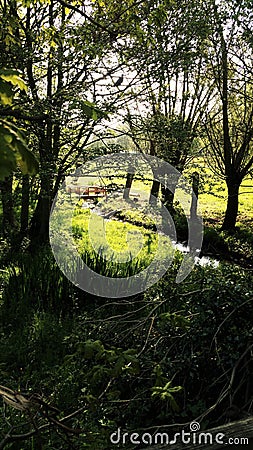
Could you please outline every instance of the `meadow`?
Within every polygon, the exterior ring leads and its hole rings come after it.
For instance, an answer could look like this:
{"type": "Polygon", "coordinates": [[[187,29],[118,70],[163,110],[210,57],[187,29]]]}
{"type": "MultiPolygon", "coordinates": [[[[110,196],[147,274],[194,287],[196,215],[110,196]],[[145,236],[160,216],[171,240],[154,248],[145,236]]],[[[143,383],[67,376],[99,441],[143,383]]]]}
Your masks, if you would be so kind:
{"type": "MultiPolygon", "coordinates": [[[[96,214],[105,217],[106,244],[104,237],[96,242],[97,250],[103,247],[103,251],[107,253],[107,259],[116,259],[123,262],[129,252],[127,240],[127,235],[131,236],[130,249],[143,267],[145,259],[147,266],[154,256],[157,247],[156,232],[156,226],[159,222],[159,208],[152,210],[147,206],[152,183],[147,176],[147,180],[134,179],[132,185],[130,193],[130,198],[127,202],[121,198],[124,185],[124,180],[123,176],[108,177],[105,172],[100,178],[90,177],[82,177],[75,181],[77,185],[84,186],[101,185],[101,179],[109,191],[113,185],[113,189],[106,199],[102,197],[94,209],[89,210],[89,205],[84,209],[82,200],[78,201],[78,196],[73,195],[77,205],[72,222],[73,232],[80,252],[89,249],[93,251],[88,235],[88,227],[91,211],[94,218],[96,214]]],[[[238,219],[236,231],[232,239],[229,233],[221,232],[220,229],[225,212],[226,204],[226,188],[225,181],[216,176],[200,157],[182,173],[187,183],[191,184],[191,173],[197,169],[200,176],[198,204],[198,214],[202,215],[204,226],[204,240],[203,253],[212,253],[214,257],[222,253],[224,257],[234,253],[252,257],[252,247],[253,239],[251,230],[253,217],[253,187],[251,179],[245,179],[240,190],[238,219]]],[[[177,234],[176,241],[187,242],[187,222],[180,203],[182,193],[179,187],[175,193],[174,201],[175,211],[173,218],[177,234]]]]}

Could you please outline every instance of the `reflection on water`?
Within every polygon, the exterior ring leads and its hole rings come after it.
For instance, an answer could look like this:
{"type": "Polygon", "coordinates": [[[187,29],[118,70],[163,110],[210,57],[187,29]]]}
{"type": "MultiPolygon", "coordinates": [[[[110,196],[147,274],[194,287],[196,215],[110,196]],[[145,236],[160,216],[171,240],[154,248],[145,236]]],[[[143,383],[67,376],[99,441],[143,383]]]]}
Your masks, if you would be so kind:
{"type": "MultiPolygon", "coordinates": [[[[195,257],[195,263],[200,265],[203,266],[211,266],[215,268],[217,268],[219,265],[219,261],[213,258],[207,257],[208,256],[203,256],[201,257],[195,257]]],[[[179,243],[173,242],[174,247],[178,250],[183,253],[188,253],[189,251],[189,246],[179,243]]]]}

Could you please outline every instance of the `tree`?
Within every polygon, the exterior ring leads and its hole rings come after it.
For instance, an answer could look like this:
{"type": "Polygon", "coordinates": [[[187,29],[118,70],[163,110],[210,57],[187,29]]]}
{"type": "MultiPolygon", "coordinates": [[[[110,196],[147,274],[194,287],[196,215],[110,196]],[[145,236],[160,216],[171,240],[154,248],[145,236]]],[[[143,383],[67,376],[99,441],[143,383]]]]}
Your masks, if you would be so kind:
{"type": "MultiPolygon", "coordinates": [[[[19,168],[24,175],[32,174],[36,173],[38,169],[38,165],[34,156],[29,150],[23,130],[18,128],[12,121],[0,119],[0,152],[1,156],[0,161],[0,184],[3,213],[2,228],[3,234],[7,236],[13,228],[15,224],[12,193],[13,179],[12,172],[19,168]]],[[[12,69],[0,68],[0,111],[7,107],[11,106],[14,100],[15,95],[19,94],[20,90],[26,90],[27,88],[18,71],[12,69]]]]}
{"type": "Polygon", "coordinates": [[[13,117],[25,126],[36,150],[40,164],[39,176],[40,182],[40,191],[32,219],[31,237],[42,242],[48,239],[49,214],[53,198],[65,176],[78,159],[83,157],[87,145],[97,125],[111,113],[115,112],[117,101],[122,105],[122,89],[126,90],[124,86],[115,88],[114,75],[118,78],[119,62],[112,57],[118,32],[113,33],[112,27],[95,19],[96,2],[89,16],[81,7],[62,1],[52,1],[48,4],[33,2],[21,6],[11,1],[6,3],[3,13],[5,22],[13,21],[14,33],[18,45],[12,46],[12,60],[22,61],[20,67],[28,87],[27,93],[22,96],[9,108],[2,108],[1,117],[13,117]]]}
{"type": "MultiPolygon", "coordinates": [[[[154,5],[149,5],[150,10],[147,18],[142,20],[142,30],[136,33],[135,43],[128,52],[131,56],[136,72],[140,66],[142,70],[140,82],[143,87],[142,94],[137,95],[137,102],[143,102],[139,115],[134,115],[128,110],[127,120],[134,140],[143,151],[147,151],[167,161],[181,172],[188,160],[192,157],[193,143],[199,132],[199,126],[204,113],[212,97],[213,91],[213,82],[207,79],[205,72],[206,67],[205,58],[205,41],[208,31],[206,22],[201,13],[202,1],[181,2],[177,4],[160,1],[154,5]],[[146,111],[145,117],[143,113],[144,107],[146,111]]],[[[172,206],[173,200],[173,193],[163,187],[163,197],[168,206],[172,206]]],[[[152,198],[157,197],[159,190],[159,185],[155,179],[151,190],[152,198]]]]}
{"type": "MultiPolygon", "coordinates": [[[[38,167],[37,162],[33,154],[29,150],[26,141],[24,130],[16,126],[13,122],[6,120],[0,118],[0,137],[1,145],[0,149],[1,153],[0,172],[0,179],[3,179],[8,176],[19,167],[23,174],[36,173],[38,167]]],[[[13,105],[14,97],[18,90],[22,89],[23,90],[28,89],[20,76],[19,70],[1,68],[0,71],[0,115],[4,110],[6,111],[13,105]]]]}
{"type": "Polygon", "coordinates": [[[212,75],[216,82],[216,102],[206,116],[205,128],[210,145],[209,152],[211,164],[215,171],[225,179],[228,193],[226,212],[222,227],[223,230],[231,230],[235,228],[238,211],[238,203],[239,189],[243,180],[249,172],[253,163],[253,149],[252,145],[253,131],[253,110],[252,103],[253,87],[251,77],[253,71],[252,60],[252,50],[243,36],[243,32],[250,26],[248,15],[249,10],[245,9],[242,3],[235,4],[232,2],[218,7],[214,1],[211,3],[213,22],[213,33],[210,37],[210,45],[209,58],[212,75]],[[224,11],[225,6],[227,11],[224,11]]]}

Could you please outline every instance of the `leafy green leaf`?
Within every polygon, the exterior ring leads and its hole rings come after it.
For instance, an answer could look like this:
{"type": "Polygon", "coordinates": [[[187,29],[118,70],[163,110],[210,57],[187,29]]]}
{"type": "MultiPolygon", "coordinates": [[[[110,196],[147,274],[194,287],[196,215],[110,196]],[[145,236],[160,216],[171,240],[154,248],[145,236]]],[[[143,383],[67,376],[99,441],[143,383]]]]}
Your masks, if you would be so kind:
{"type": "Polygon", "coordinates": [[[179,408],[173,395],[171,394],[173,393],[181,391],[183,389],[182,386],[179,386],[171,387],[172,381],[168,381],[163,387],[161,386],[154,386],[151,388],[152,392],[151,397],[158,397],[163,401],[167,400],[168,401],[170,406],[173,411],[177,411],[180,409],[179,408]]]}
{"type": "Polygon", "coordinates": [[[172,326],[179,328],[186,329],[190,326],[190,322],[189,318],[187,318],[179,314],[175,313],[171,313],[167,312],[168,313],[163,313],[159,315],[160,320],[166,322],[170,322],[172,326]]]}
{"type": "Polygon", "coordinates": [[[28,148],[22,131],[14,125],[7,121],[1,120],[0,123],[0,153],[1,157],[0,172],[0,179],[3,179],[19,167],[23,174],[36,174],[38,170],[38,163],[36,159],[32,153],[28,148]]]}
{"type": "Polygon", "coordinates": [[[100,340],[93,341],[91,340],[87,340],[87,341],[79,343],[78,348],[78,352],[83,354],[86,359],[92,359],[104,352],[104,347],[100,340]]]}
{"type": "Polygon", "coordinates": [[[13,99],[14,93],[11,86],[8,82],[4,81],[0,78],[0,102],[4,105],[11,105],[13,99]]]}
{"type": "Polygon", "coordinates": [[[100,118],[108,118],[108,114],[97,107],[92,103],[88,101],[83,101],[82,103],[82,107],[84,114],[85,114],[90,118],[95,121],[99,119],[100,118]]]}
{"type": "Polygon", "coordinates": [[[19,71],[12,69],[1,69],[0,72],[0,77],[4,80],[10,83],[14,86],[20,88],[18,89],[23,90],[27,91],[27,86],[26,84],[21,77],[21,73],[19,71]]]}

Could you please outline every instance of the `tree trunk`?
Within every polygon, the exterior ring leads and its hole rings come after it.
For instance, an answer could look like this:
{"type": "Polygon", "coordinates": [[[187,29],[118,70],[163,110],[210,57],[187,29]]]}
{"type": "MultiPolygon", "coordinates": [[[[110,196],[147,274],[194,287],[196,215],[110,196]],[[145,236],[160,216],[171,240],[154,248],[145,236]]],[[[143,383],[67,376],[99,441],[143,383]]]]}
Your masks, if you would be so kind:
{"type": "Polygon", "coordinates": [[[169,211],[171,211],[173,210],[174,192],[172,192],[167,188],[165,186],[161,185],[161,188],[163,199],[162,198],[163,203],[169,211]]]}
{"type": "Polygon", "coordinates": [[[49,240],[49,224],[50,212],[52,204],[53,198],[53,181],[52,170],[49,163],[44,161],[43,164],[43,172],[41,172],[41,181],[40,185],[41,187],[36,207],[32,217],[31,224],[30,235],[32,242],[41,243],[47,243],[49,240]]]}
{"type": "Polygon", "coordinates": [[[240,183],[235,183],[235,181],[233,180],[228,180],[227,183],[228,193],[228,197],[226,211],[225,216],[222,227],[222,230],[230,231],[235,229],[236,222],[238,211],[239,195],[239,191],[240,183]]]}
{"type": "MultiPolygon", "coordinates": [[[[59,143],[60,131],[57,124],[55,130],[52,121],[48,121],[44,130],[40,132],[40,142],[39,147],[41,170],[40,176],[41,184],[41,189],[35,211],[32,219],[31,234],[32,243],[35,242],[41,244],[49,242],[49,225],[50,211],[53,199],[53,188],[55,172],[55,164],[56,154],[59,150],[59,143]]],[[[53,91],[54,80],[53,65],[53,59],[54,49],[51,45],[47,61],[47,74],[46,81],[47,99],[49,107],[48,112],[49,116],[52,117],[53,91]]],[[[50,27],[54,27],[54,3],[51,1],[48,6],[49,22],[50,27]]],[[[58,75],[60,75],[60,80],[58,77],[59,87],[61,88],[62,79],[61,78],[62,74],[59,72],[61,68],[58,65],[58,75]]]]}
{"type": "Polygon", "coordinates": [[[192,175],[192,187],[193,193],[196,195],[192,195],[192,200],[191,204],[190,213],[191,220],[195,220],[193,219],[197,218],[197,208],[198,200],[199,182],[199,176],[198,172],[194,172],[192,175]]]}
{"type": "Polygon", "coordinates": [[[20,232],[22,236],[28,229],[29,213],[29,206],[30,188],[29,177],[30,176],[26,175],[22,177],[22,198],[21,205],[20,226],[20,232]]]}
{"type": "MultiPolygon", "coordinates": [[[[156,178],[156,174],[154,170],[153,175],[154,177],[151,189],[149,201],[149,204],[154,205],[156,205],[160,187],[160,183],[156,178]]],[[[151,156],[155,156],[156,155],[155,142],[152,140],[150,140],[150,154],[151,156]]]]}
{"type": "Polygon", "coordinates": [[[31,225],[30,236],[32,241],[40,243],[45,243],[49,241],[49,221],[51,205],[51,201],[49,196],[42,195],[40,194],[33,216],[31,225]]]}
{"type": "Polygon", "coordinates": [[[7,233],[12,230],[15,225],[14,212],[13,204],[12,185],[13,181],[13,177],[12,175],[8,177],[7,177],[0,183],[2,202],[3,213],[2,224],[3,235],[5,236],[9,234],[7,233]]]}
{"type": "Polygon", "coordinates": [[[150,204],[156,205],[157,203],[158,196],[160,187],[160,182],[157,180],[153,180],[153,183],[151,189],[149,201],[150,204]]]}
{"type": "Polygon", "coordinates": [[[123,199],[128,200],[129,200],[130,191],[132,184],[134,176],[134,174],[132,173],[127,173],[126,183],[125,186],[123,194],[123,199]]]}

